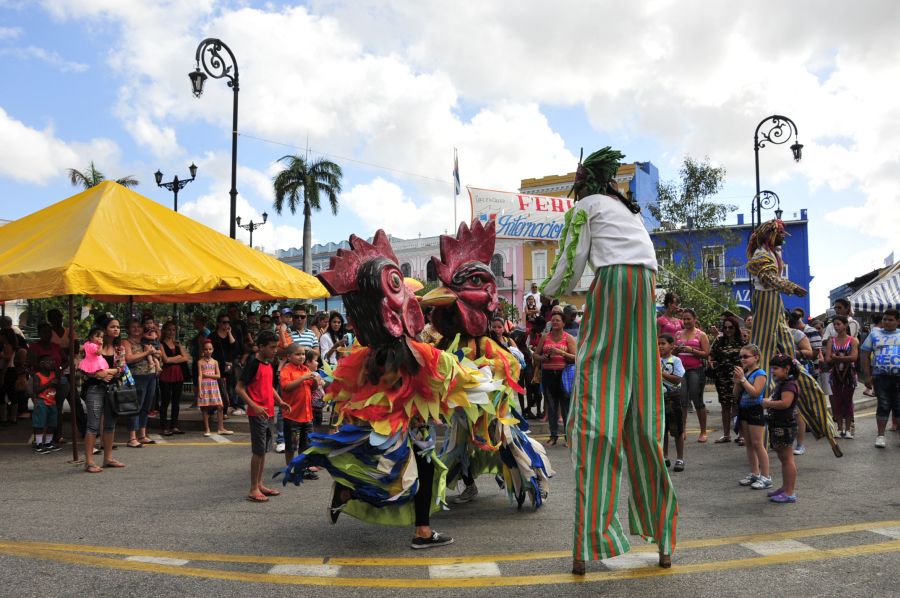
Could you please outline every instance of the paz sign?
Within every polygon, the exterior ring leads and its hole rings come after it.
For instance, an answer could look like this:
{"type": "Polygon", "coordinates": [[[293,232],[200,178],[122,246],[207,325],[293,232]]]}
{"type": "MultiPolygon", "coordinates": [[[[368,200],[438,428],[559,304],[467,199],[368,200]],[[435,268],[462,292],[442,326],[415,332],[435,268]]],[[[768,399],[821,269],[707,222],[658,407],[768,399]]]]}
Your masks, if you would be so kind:
{"type": "Polygon", "coordinates": [[[472,209],[472,218],[484,222],[496,220],[496,238],[531,240],[558,240],[564,224],[564,214],[574,205],[572,198],[543,196],[483,189],[468,187],[472,209]]]}

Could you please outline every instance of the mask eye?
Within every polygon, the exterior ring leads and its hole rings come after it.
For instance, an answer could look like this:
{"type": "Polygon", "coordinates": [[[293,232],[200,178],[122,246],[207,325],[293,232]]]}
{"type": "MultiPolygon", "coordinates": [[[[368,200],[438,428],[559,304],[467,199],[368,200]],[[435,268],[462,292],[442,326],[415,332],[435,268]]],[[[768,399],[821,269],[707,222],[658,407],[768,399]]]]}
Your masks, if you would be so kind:
{"type": "Polygon", "coordinates": [[[480,288],[486,283],[480,274],[476,274],[470,277],[469,281],[471,285],[477,288],[480,288]]]}
{"type": "Polygon", "coordinates": [[[403,283],[403,279],[398,272],[395,271],[390,273],[389,279],[389,283],[393,291],[399,290],[403,283]]]}

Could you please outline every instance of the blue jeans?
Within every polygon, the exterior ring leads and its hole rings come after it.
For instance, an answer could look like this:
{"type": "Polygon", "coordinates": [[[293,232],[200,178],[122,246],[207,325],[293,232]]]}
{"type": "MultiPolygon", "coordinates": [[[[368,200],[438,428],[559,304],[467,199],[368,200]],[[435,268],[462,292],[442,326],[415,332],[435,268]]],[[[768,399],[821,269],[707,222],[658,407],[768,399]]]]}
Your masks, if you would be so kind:
{"type": "Polygon", "coordinates": [[[137,431],[141,429],[146,428],[150,410],[155,394],[157,379],[156,374],[147,374],[143,375],[134,375],[135,385],[140,405],[140,413],[132,419],[129,426],[129,431],[137,431]]]}

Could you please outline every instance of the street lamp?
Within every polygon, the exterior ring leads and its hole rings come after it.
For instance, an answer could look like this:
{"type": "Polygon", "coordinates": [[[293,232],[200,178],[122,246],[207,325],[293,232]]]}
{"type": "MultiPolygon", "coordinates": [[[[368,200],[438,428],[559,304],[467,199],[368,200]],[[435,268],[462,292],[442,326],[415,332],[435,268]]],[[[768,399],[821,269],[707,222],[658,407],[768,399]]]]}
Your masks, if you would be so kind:
{"type": "Polygon", "coordinates": [[[236,187],[237,136],[238,132],[238,103],[239,81],[238,66],[234,55],[230,48],[219,39],[207,38],[200,43],[196,51],[196,69],[189,74],[193,95],[199,98],[202,94],[205,81],[208,75],[213,78],[219,79],[223,78],[228,79],[226,83],[233,91],[232,159],[231,168],[230,213],[230,235],[232,239],[236,238],[236,198],[238,193],[236,187]],[[226,58],[220,53],[224,50],[230,59],[230,65],[226,67],[226,58]]]}
{"type": "Polygon", "coordinates": [[[265,211],[262,214],[262,223],[257,223],[251,220],[248,224],[241,225],[241,219],[238,215],[235,219],[237,226],[250,232],[250,240],[249,245],[252,249],[253,245],[252,240],[253,232],[265,224],[267,220],[268,215],[265,211]]]}
{"type": "Polygon", "coordinates": [[[176,174],[172,181],[164,183],[162,181],[163,174],[159,169],[154,173],[156,184],[157,182],[158,187],[163,187],[173,192],[174,194],[174,211],[178,212],[178,192],[182,189],[189,183],[195,180],[197,170],[197,166],[193,162],[189,168],[191,176],[189,179],[179,179],[176,174]]]}
{"type": "Polygon", "coordinates": [[[781,220],[783,212],[780,205],[780,198],[775,192],[768,190],[763,190],[754,197],[751,204],[751,214],[756,214],[757,222],[757,226],[761,221],[761,209],[770,209],[774,206],[776,206],[775,214],[777,219],[781,220]]]}
{"type": "Polygon", "coordinates": [[[794,142],[790,147],[794,161],[801,161],[803,145],[798,142],[798,130],[796,125],[790,118],[780,115],[773,115],[763,119],[756,128],[754,135],[755,170],[756,186],[756,193],[754,197],[756,208],[756,213],[750,212],[754,228],[761,223],[761,204],[755,199],[761,197],[759,169],[759,150],[769,143],[780,145],[789,141],[793,132],[794,142]],[[760,132],[764,125],[768,127],[760,132]]]}
{"type": "Polygon", "coordinates": [[[515,307],[515,301],[514,292],[515,294],[514,274],[506,275],[505,274],[501,277],[510,281],[510,297],[511,305],[515,307]]]}

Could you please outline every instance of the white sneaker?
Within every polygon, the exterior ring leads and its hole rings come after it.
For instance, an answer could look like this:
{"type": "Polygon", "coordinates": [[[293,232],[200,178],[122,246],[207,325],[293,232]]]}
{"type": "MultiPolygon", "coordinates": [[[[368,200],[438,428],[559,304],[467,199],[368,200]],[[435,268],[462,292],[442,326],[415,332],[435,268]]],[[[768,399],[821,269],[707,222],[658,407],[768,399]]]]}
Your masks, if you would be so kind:
{"type": "Polygon", "coordinates": [[[276,444],[275,448],[275,452],[278,453],[284,453],[285,451],[285,442],[281,442],[276,444]]]}
{"type": "Polygon", "coordinates": [[[848,430],[843,433],[842,437],[848,439],[852,439],[854,438],[852,430],[848,430]]]}
{"type": "Polygon", "coordinates": [[[806,449],[804,445],[798,444],[794,450],[793,449],[793,454],[796,455],[803,455],[806,453],[806,449]]]}
{"type": "Polygon", "coordinates": [[[477,486],[474,483],[470,486],[466,486],[464,490],[458,495],[451,500],[455,504],[464,504],[469,502],[475,498],[478,494],[477,486]]]}
{"type": "Polygon", "coordinates": [[[239,409],[235,409],[232,413],[232,415],[246,415],[246,411],[242,409],[238,408],[239,409]]]}
{"type": "Polygon", "coordinates": [[[738,481],[741,486],[749,486],[755,483],[761,476],[756,475],[758,474],[749,473],[748,475],[738,481]]]}
{"type": "Polygon", "coordinates": [[[877,436],[875,440],[874,446],[878,448],[885,448],[886,446],[886,441],[884,436],[877,436]]]}
{"type": "Polygon", "coordinates": [[[758,479],[753,483],[749,486],[753,489],[768,489],[772,487],[772,482],[771,478],[761,475],[760,475],[758,479]]]}

